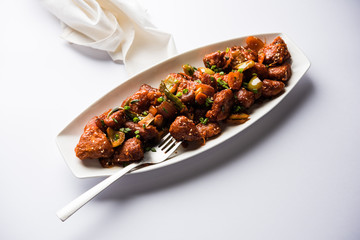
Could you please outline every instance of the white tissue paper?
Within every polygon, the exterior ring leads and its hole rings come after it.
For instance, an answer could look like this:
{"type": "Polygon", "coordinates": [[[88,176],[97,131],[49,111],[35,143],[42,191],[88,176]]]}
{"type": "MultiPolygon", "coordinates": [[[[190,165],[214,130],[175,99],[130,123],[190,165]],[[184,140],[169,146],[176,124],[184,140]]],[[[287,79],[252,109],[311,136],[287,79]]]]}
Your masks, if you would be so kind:
{"type": "Polygon", "coordinates": [[[49,10],[53,14],[62,22],[63,28],[62,38],[72,43],[105,51],[109,54],[114,61],[123,61],[127,72],[132,75],[160,61],[170,57],[176,54],[176,49],[171,35],[165,32],[160,31],[155,28],[148,19],[146,11],[134,0],[42,0],[45,5],[49,10]]]}

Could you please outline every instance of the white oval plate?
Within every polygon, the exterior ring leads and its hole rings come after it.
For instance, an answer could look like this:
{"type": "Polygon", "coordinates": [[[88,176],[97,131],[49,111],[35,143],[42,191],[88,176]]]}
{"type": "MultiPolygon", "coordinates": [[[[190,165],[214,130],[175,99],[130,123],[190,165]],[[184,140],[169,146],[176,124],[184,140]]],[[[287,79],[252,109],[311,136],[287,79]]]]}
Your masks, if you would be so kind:
{"type": "MultiPolygon", "coordinates": [[[[90,160],[82,161],[75,156],[74,148],[78,142],[86,123],[94,116],[99,115],[108,109],[120,105],[125,98],[131,95],[138,90],[141,84],[146,83],[154,87],[158,87],[161,80],[165,78],[169,73],[182,71],[181,65],[188,64],[198,67],[203,66],[202,60],[204,55],[218,50],[222,50],[235,45],[245,45],[246,37],[241,37],[202,47],[176,56],[162,62],[134,76],[111,91],[93,104],[76,118],[60,132],[56,139],[59,148],[68,166],[76,177],[83,178],[113,175],[120,167],[108,168],[102,168],[98,160],[90,160]]],[[[284,33],[271,33],[267,34],[253,35],[269,43],[277,36],[281,36],[287,45],[292,57],[292,74],[284,93],[254,109],[250,116],[250,120],[245,123],[240,125],[227,127],[217,138],[207,141],[205,145],[196,149],[185,149],[180,146],[174,155],[169,159],[162,163],[142,168],[133,172],[143,172],[159,168],[187,159],[207,150],[238,134],[263,116],[276,106],[293,88],[305,73],[310,66],[310,62],[297,46],[284,33]]],[[[150,152],[145,154],[152,154],[150,152]]]]}

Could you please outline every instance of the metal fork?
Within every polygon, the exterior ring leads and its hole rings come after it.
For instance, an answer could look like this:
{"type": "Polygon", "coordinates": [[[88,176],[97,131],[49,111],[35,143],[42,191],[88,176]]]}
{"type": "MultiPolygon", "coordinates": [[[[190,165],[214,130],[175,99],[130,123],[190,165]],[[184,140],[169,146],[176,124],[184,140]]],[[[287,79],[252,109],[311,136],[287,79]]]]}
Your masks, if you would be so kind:
{"type": "Polygon", "coordinates": [[[118,179],[133,169],[144,164],[154,164],[159,163],[165,160],[178,148],[182,141],[177,142],[169,133],[163,137],[158,145],[154,147],[153,152],[145,155],[144,159],[139,162],[135,162],[128,165],[123,168],[117,172],[96,185],[72,201],[56,213],[60,220],[64,221],[68,218],[98,194],[113,183],[118,179]]]}

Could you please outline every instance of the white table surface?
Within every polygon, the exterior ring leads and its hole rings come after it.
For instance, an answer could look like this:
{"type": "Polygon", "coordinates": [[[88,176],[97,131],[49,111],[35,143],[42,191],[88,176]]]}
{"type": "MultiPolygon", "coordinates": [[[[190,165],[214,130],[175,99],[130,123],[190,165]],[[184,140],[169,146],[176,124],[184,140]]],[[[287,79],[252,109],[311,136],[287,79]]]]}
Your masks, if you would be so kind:
{"type": "Polygon", "coordinates": [[[127,176],[107,189],[64,223],[54,214],[57,210],[101,180],[103,178],[77,179],[69,170],[57,149],[55,137],[71,120],[97,99],[128,78],[123,65],[112,62],[106,53],[69,44],[59,37],[61,30],[59,23],[38,1],[0,1],[0,73],[1,85],[0,104],[1,108],[0,141],[1,162],[0,173],[0,239],[180,239],[205,239],[348,240],[360,239],[360,112],[359,72],[360,64],[360,1],[355,1],[239,1],[176,1],[141,0],[158,28],[172,33],[179,53],[210,43],[251,34],[271,32],[284,32],[302,49],[312,63],[310,70],[280,105],[244,132],[216,149],[184,162],[154,171],[127,176]],[[239,145],[244,139],[248,139],[246,144],[239,145]]]}

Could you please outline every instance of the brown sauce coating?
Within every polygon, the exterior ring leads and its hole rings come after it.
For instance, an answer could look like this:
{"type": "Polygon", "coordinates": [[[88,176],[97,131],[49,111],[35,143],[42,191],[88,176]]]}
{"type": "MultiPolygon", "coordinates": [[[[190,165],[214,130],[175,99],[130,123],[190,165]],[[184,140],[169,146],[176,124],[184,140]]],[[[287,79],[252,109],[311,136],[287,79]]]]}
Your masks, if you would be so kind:
{"type": "Polygon", "coordinates": [[[118,129],[127,121],[126,114],[124,110],[120,110],[111,114],[103,119],[105,125],[114,129],[118,129]]]}
{"type": "Polygon", "coordinates": [[[192,120],[184,116],[178,116],[170,126],[169,133],[178,141],[193,141],[200,140],[202,137],[195,124],[192,120]]]}
{"type": "Polygon", "coordinates": [[[270,66],[279,65],[280,65],[290,58],[290,54],[287,48],[287,46],[283,39],[279,36],[274,39],[272,43],[259,50],[259,62],[270,66]]]}
{"type": "Polygon", "coordinates": [[[156,103],[157,98],[161,97],[162,95],[159,90],[148,85],[147,84],[143,84],[138,91],[128,98],[123,102],[122,106],[128,105],[133,112],[141,114],[144,111],[148,110],[149,106],[157,104],[157,101],[156,103]]]}
{"type": "Polygon", "coordinates": [[[291,67],[289,63],[284,63],[284,64],[280,66],[270,67],[268,70],[268,77],[264,77],[266,78],[273,79],[271,80],[285,81],[289,80],[291,76],[291,67]]]}
{"type": "Polygon", "coordinates": [[[106,158],[112,155],[114,151],[110,142],[103,131],[97,126],[96,121],[98,117],[95,117],[85,126],[84,131],[80,138],[79,142],[75,148],[75,152],[77,157],[82,160],[87,159],[102,158],[106,158]]]}
{"type": "Polygon", "coordinates": [[[254,104],[255,100],[255,94],[253,92],[249,91],[244,88],[243,88],[239,90],[239,91],[235,93],[236,95],[237,100],[241,106],[246,107],[244,108],[249,108],[254,104]]]}
{"type": "Polygon", "coordinates": [[[221,128],[218,122],[212,122],[210,123],[205,124],[201,123],[197,124],[196,127],[198,130],[200,134],[203,138],[210,138],[215,136],[221,133],[221,128]]]}
{"type": "Polygon", "coordinates": [[[146,84],[141,85],[138,91],[124,100],[120,106],[106,111],[100,115],[93,118],[87,123],[75,149],[76,156],[81,160],[90,159],[99,159],[103,167],[110,167],[142,159],[146,150],[158,141],[164,133],[169,132],[177,141],[192,142],[201,142],[205,143],[205,139],[221,134],[221,124],[227,122],[241,124],[247,121],[248,117],[247,111],[257,102],[262,103],[261,99],[275,97],[283,92],[291,76],[291,56],[286,44],[281,37],[277,37],[269,44],[255,37],[247,37],[245,46],[230,46],[222,51],[221,50],[205,55],[203,59],[204,66],[197,68],[187,64],[183,66],[184,72],[176,73],[170,73],[161,83],[159,88],[155,88],[146,84]]]}
{"type": "Polygon", "coordinates": [[[144,156],[144,152],[143,148],[142,143],[140,140],[135,137],[134,137],[127,140],[118,148],[116,150],[113,157],[113,162],[116,163],[133,161],[137,161],[141,160],[144,156]]]}
{"type": "Polygon", "coordinates": [[[272,97],[277,95],[282,92],[285,87],[285,84],[282,82],[274,80],[265,79],[263,82],[262,89],[262,96],[267,97],[272,97]]]}
{"type": "Polygon", "coordinates": [[[221,121],[226,119],[230,114],[231,109],[234,103],[234,96],[232,90],[228,89],[225,89],[215,94],[214,99],[214,101],[211,110],[210,110],[206,113],[206,117],[213,121],[221,121]]]}

